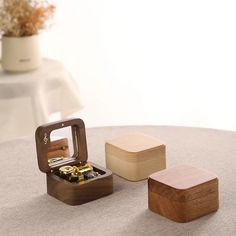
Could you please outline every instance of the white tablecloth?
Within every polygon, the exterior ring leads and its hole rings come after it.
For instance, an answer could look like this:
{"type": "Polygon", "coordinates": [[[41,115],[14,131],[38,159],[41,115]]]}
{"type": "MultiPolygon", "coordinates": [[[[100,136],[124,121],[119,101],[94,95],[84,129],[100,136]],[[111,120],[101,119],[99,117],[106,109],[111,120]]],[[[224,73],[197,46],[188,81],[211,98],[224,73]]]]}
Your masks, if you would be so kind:
{"type": "Polygon", "coordinates": [[[32,135],[37,127],[41,124],[48,122],[50,114],[60,112],[62,119],[78,111],[82,108],[80,101],[78,88],[76,83],[62,64],[54,60],[44,59],[40,68],[36,70],[24,73],[8,73],[1,70],[0,73],[0,141],[22,136],[32,135]]]}

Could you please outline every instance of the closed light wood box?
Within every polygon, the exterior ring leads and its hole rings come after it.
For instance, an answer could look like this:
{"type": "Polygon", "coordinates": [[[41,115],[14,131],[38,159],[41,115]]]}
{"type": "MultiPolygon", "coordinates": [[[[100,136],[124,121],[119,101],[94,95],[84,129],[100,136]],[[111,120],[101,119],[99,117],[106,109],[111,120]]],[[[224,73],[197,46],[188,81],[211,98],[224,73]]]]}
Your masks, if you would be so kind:
{"type": "Polygon", "coordinates": [[[217,210],[219,206],[218,187],[218,179],[216,175],[207,171],[194,167],[185,165],[181,165],[152,174],[148,180],[148,201],[149,209],[176,222],[188,222],[217,210]]]}
{"type": "Polygon", "coordinates": [[[134,133],[132,134],[127,134],[106,142],[105,146],[106,160],[106,167],[116,174],[128,180],[133,181],[137,181],[145,179],[151,174],[157,171],[162,170],[166,168],[166,160],[165,155],[166,149],[164,144],[155,138],[141,133],[134,133]]]}
{"type": "Polygon", "coordinates": [[[79,205],[94,200],[112,193],[113,191],[113,181],[112,172],[94,163],[88,161],[87,146],[84,122],[80,119],[70,119],[44,125],[37,128],[35,135],[39,169],[46,174],[47,184],[47,193],[53,197],[61,201],[70,205],[79,205]],[[59,138],[57,141],[52,138],[54,131],[59,131],[60,137],[63,129],[66,129],[66,138],[59,138]],[[71,145],[68,143],[71,139],[71,145]]]}

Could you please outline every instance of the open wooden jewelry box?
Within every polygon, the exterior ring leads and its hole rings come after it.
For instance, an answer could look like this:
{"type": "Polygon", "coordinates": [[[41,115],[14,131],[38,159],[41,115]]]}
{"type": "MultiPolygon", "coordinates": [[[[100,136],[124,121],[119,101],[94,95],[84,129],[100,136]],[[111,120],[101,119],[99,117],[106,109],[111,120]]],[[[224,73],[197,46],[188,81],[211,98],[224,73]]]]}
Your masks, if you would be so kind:
{"type": "Polygon", "coordinates": [[[113,191],[113,181],[112,172],[109,170],[87,161],[88,157],[85,127],[83,120],[79,119],[70,119],[43,125],[38,127],[35,133],[36,146],[39,169],[46,174],[47,184],[47,193],[59,200],[70,205],[79,205],[94,200],[112,193],[113,191]],[[73,156],[69,155],[73,149],[73,156]]]}

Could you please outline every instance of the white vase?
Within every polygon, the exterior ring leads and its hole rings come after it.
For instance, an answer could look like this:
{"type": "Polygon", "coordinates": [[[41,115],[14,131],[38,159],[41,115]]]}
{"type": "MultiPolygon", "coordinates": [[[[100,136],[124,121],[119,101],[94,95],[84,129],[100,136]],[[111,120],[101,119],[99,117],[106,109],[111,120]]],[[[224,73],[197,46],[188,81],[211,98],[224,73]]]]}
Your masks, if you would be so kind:
{"type": "Polygon", "coordinates": [[[5,70],[13,72],[20,72],[32,70],[37,68],[40,66],[42,59],[41,59],[39,42],[38,35],[32,35],[34,36],[18,37],[9,37],[3,36],[2,39],[2,66],[5,70]]]}

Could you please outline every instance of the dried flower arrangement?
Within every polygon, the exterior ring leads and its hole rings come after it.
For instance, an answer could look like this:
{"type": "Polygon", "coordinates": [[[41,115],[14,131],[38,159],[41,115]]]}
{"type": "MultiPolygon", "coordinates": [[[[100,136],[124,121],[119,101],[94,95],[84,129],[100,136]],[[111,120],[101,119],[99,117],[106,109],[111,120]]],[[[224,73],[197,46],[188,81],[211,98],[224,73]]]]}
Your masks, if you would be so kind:
{"type": "Polygon", "coordinates": [[[34,35],[40,33],[38,32],[48,26],[48,22],[52,17],[55,10],[55,6],[51,4],[46,0],[3,0],[0,9],[0,34],[5,36],[12,37],[21,37],[34,35]]]}

